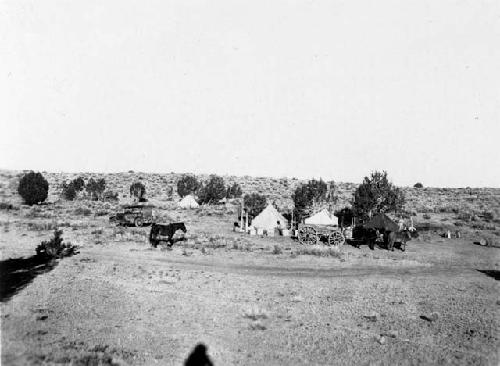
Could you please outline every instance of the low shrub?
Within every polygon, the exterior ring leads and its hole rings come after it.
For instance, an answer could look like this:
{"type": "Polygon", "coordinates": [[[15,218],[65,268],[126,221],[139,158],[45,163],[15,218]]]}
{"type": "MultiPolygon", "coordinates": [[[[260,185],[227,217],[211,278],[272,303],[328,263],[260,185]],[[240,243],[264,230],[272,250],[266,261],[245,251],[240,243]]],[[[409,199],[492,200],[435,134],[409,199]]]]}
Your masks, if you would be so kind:
{"type": "Polygon", "coordinates": [[[495,217],[494,216],[493,212],[488,211],[484,211],[486,212],[483,212],[482,216],[484,220],[489,221],[493,221],[495,217]]]}
{"type": "Polygon", "coordinates": [[[52,230],[56,229],[58,226],[56,222],[28,222],[27,225],[27,229],[30,230],[35,231],[52,230]]]}
{"type": "Polygon", "coordinates": [[[19,208],[15,206],[10,203],[4,202],[0,202],[0,210],[8,210],[19,209],[19,208]]]}
{"type": "Polygon", "coordinates": [[[283,251],[281,247],[282,246],[276,245],[275,244],[272,252],[272,254],[278,255],[283,253],[283,251]]]}
{"type": "Polygon", "coordinates": [[[74,210],[74,214],[78,216],[90,216],[92,212],[89,208],[88,208],[79,207],[74,210]]]}
{"type": "Polygon", "coordinates": [[[423,216],[424,219],[429,220],[431,219],[431,216],[429,214],[425,213],[423,216]]]}
{"type": "Polygon", "coordinates": [[[473,229],[482,230],[486,229],[486,225],[483,223],[474,223],[472,226],[473,229]]]}
{"type": "Polygon", "coordinates": [[[69,243],[63,243],[62,235],[63,231],[55,228],[54,233],[54,237],[47,241],[43,241],[37,246],[36,251],[37,256],[41,256],[53,259],[60,258],[77,254],[77,247],[69,243]]]}
{"type": "Polygon", "coordinates": [[[102,198],[103,201],[112,202],[116,202],[119,200],[118,195],[119,194],[110,190],[108,190],[103,193],[102,198]]]}
{"type": "Polygon", "coordinates": [[[268,312],[263,309],[257,306],[252,306],[244,310],[242,316],[245,318],[252,319],[250,320],[266,319],[269,317],[268,312]]]}

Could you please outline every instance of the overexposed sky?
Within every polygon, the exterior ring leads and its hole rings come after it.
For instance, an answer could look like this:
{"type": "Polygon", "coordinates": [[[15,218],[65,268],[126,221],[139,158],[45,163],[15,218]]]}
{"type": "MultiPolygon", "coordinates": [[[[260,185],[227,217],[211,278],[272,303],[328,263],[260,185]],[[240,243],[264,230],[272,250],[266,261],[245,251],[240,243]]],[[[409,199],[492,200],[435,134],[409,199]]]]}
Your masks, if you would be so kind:
{"type": "Polygon", "coordinates": [[[82,171],[111,172],[131,170],[149,172],[185,172],[330,179],[357,182],[374,170],[387,170],[395,185],[413,185],[417,180],[428,186],[500,186],[500,0],[362,0],[287,1],[190,0],[186,1],[74,0],[0,0],[0,168],[77,172],[82,171]]]}

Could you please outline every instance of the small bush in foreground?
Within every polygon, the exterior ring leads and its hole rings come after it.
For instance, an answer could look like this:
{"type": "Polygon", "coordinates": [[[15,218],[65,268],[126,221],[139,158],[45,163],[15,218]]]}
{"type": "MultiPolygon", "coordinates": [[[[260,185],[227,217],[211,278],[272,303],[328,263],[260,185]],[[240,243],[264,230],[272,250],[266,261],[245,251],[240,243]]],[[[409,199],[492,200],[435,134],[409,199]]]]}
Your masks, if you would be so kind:
{"type": "Polygon", "coordinates": [[[64,244],[62,236],[63,231],[55,228],[54,233],[54,237],[48,241],[43,241],[37,246],[36,251],[37,256],[42,256],[54,259],[58,258],[62,258],[67,256],[71,256],[77,254],[76,247],[70,243],[64,244]]]}

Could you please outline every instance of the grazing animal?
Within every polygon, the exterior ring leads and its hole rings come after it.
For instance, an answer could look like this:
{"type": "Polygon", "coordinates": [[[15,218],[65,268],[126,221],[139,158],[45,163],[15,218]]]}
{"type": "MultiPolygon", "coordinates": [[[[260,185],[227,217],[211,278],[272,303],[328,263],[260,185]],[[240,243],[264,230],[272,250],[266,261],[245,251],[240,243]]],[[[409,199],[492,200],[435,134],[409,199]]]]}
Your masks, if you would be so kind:
{"type": "Polygon", "coordinates": [[[150,243],[155,247],[162,241],[167,241],[169,244],[169,246],[172,246],[174,242],[174,235],[179,229],[185,233],[187,232],[186,225],[182,222],[174,222],[176,223],[165,224],[161,224],[153,223],[151,229],[149,239],[150,243]]]}
{"type": "Polygon", "coordinates": [[[394,251],[394,245],[397,241],[397,243],[401,243],[401,250],[405,252],[406,243],[412,239],[412,235],[410,231],[408,230],[405,230],[397,232],[393,231],[386,233],[386,237],[385,240],[387,244],[387,249],[391,251],[394,251]]]}

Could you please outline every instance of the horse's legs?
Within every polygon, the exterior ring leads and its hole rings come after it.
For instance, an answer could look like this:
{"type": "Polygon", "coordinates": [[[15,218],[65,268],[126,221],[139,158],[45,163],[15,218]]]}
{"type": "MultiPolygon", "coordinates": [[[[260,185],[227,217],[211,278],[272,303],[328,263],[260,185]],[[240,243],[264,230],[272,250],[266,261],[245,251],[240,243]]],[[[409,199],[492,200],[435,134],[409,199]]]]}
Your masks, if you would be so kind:
{"type": "Polygon", "coordinates": [[[388,239],[388,247],[387,247],[389,251],[394,251],[394,245],[395,239],[390,235],[388,239]]]}

